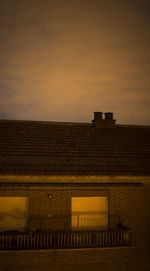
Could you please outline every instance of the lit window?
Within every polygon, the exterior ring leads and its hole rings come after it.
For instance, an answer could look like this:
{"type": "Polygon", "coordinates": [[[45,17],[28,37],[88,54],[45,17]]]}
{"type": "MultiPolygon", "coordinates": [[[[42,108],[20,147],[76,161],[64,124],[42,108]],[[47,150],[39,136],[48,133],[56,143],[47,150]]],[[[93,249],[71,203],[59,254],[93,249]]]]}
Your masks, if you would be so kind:
{"type": "Polygon", "coordinates": [[[27,211],[27,198],[23,197],[0,197],[0,231],[13,230],[22,230],[24,229],[26,225],[27,211]]]}
{"type": "Polygon", "coordinates": [[[103,230],[107,229],[108,223],[108,202],[107,197],[72,197],[71,203],[72,219],[72,228],[75,229],[90,229],[88,228],[95,229],[103,230]]]}

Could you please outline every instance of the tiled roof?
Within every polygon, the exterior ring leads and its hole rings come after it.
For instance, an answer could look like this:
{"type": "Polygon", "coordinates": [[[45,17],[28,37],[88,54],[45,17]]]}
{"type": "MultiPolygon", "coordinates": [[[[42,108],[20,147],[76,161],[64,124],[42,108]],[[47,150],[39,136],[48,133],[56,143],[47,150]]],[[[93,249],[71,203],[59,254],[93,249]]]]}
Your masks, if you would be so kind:
{"type": "Polygon", "coordinates": [[[37,175],[93,175],[108,175],[112,176],[117,175],[130,175],[134,176],[141,175],[150,175],[150,127],[138,126],[130,126],[116,125],[115,129],[95,128],[93,124],[83,123],[69,123],[30,121],[0,120],[0,174],[37,175]]]}

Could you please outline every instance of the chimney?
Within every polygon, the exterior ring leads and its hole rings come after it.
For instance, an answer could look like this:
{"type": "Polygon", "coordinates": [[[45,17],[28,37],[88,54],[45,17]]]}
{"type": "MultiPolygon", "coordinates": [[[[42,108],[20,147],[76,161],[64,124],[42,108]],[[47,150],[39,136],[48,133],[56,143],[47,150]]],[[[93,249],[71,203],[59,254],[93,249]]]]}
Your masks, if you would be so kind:
{"type": "Polygon", "coordinates": [[[116,120],[113,119],[113,114],[112,112],[108,112],[104,113],[105,115],[105,119],[103,119],[103,112],[94,112],[94,120],[92,120],[94,127],[99,128],[115,128],[115,124],[116,120]]]}
{"type": "Polygon", "coordinates": [[[105,114],[105,120],[113,120],[113,113],[112,112],[103,113],[105,114]]]}
{"type": "Polygon", "coordinates": [[[103,112],[94,112],[94,120],[102,120],[102,116],[103,112]]]}

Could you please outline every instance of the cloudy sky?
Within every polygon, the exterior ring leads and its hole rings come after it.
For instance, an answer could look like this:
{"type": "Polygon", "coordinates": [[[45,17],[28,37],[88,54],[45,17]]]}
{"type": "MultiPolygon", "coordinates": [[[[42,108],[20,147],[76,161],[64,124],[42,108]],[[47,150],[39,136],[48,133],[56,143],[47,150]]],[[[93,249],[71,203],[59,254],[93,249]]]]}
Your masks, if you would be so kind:
{"type": "Polygon", "coordinates": [[[143,124],[150,124],[150,4],[148,0],[36,0],[0,0],[0,118],[15,119],[85,122],[91,122],[94,111],[113,112],[118,123],[143,124]]]}

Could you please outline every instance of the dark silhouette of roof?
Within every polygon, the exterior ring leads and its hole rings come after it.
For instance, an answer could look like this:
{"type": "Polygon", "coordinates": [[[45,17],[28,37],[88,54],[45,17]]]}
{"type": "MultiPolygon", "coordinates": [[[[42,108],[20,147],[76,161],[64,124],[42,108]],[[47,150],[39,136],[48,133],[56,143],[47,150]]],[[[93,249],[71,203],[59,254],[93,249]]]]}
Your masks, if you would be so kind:
{"type": "Polygon", "coordinates": [[[71,123],[32,121],[0,120],[0,174],[35,175],[73,175],[77,176],[82,175],[89,176],[87,175],[101,176],[105,175],[116,176],[116,175],[121,176],[129,175],[134,176],[150,175],[150,126],[116,125],[115,129],[103,128],[95,128],[93,124],[83,123],[71,123]]]}

